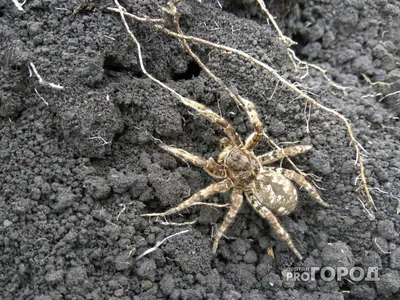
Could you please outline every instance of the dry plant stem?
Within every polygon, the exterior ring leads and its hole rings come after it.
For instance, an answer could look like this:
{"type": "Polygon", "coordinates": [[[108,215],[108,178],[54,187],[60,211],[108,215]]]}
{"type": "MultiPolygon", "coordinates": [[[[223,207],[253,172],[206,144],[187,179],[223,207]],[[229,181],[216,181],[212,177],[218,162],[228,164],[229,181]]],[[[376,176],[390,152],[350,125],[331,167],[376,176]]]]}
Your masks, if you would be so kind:
{"type": "Polygon", "coordinates": [[[97,140],[95,139],[100,140],[102,141],[102,145],[106,145],[111,143],[111,141],[109,142],[106,141],[103,137],[99,136],[96,136],[92,137],[86,139],[88,140],[97,140]]]}
{"type": "MultiPolygon", "coordinates": [[[[40,85],[48,86],[55,89],[59,89],[59,90],[63,89],[63,86],[49,82],[43,79],[38,72],[34,64],[31,62],[29,65],[29,69],[31,72],[31,69],[38,79],[40,85]]],[[[32,75],[33,74],[30,74],[30,78],[32,75]]]]}
{"type": "Polygon", "coordinates": [[[362,198],[361,200],[358,196],[357,198],[363,207],[365,211],[366,211],[370,218],[370,220],[375,220],[375,217],[373,213],[367,208],[362,200],[362,198]]]}
{"type": "Polygon", "coordinates": [[[400,214],[400,198],[393,196],[398,202],[396,209],[396,214],[400,214]]]}
{"type": "Polygon", "coordinates": [[[383,254],[389,254],[392,252],[390,251],[384,251],[381,247],[377,242],[377,238],[375,238],[374,241],[375,244],[383,254]]]}
{"type": "Polygon", "coordinates": [[[155,251],[159,246],[169,239],[175,236],[189,232],[191,230],[185,230],[171,235],[158,242],[157,242],[155,246],[147,250],[136,258],[136,260],[139,260],[150,253],[155,251]]]}
{"type": "MultiPolygon", "coordinates": [[[[197,55],[193,52],[191,48],[185,39],[179,39],[181,43],[188,53],[197,63],[207,74],[223,88],[236,103],[236,104],[242,108],[243,108],[243,104],[235,94],[226,86],[222,80],[211,72],[204,64],[197,55]]],[[[174,20],[174,24],[179,34],[183,34],[179,24],[179,14],[175,11],[176,12],[171,12],[173,16],[174,20]]]]}
{"type": "Polygon", "coordinates": [[[399,91],[396,91],[388,94],[383,97],[381,97],[378,101],[380,102],[386,98],[390,96],[395,95],[400,93],[400,89],[399,91]]]}
{"type": "Polygon", "coordinates": [[[287,47],[288,56],[292,62],[295,68],[297,69],[296,65],[295,60],[300,64],[304,64],[308,74],[308,67],[312,67],[322,73],[324,78],[328,81],[329,85],[334,87],[345,92],[346,89],[351,89],[348,87],[344,87],[336,83],[329,78],[326,74],[327,71],[316,65],[305,62],[297,58],[294,51],[288,47],[290,47],[293,45],[298,44],[292,40],[288,37],[284,35],[275,21],[274,18],[267,9],[263,0],[256,0],[258,3],[263,13],[266,14],[275,29],[280,37],[287,47]]]}
{"type": "Polygon", "coordinates": [[[353,88],[349,87],[345,87],[338,84],[331,80],[327,75],[327,70],[324,69],[314,64],[306,62],[303,61],[298,58],[293,50],[289,48],[287,48],[287,52],[290,59],[296,68],[297,68],[295,61],[300,65],[305,65],[305,67],[299,69],[306,69],[307,71],[306,75],[302,76],[304,77],[307,75],[309,67],[313,68],[322,73],[323,76],[328,83],[330,85],[334,87],[339,90],[342,90],[346,95],[346,90],[350,90],[353,88]]]}
{"type": "Polygon", "coordinates": [[[368,77],[366,76],[368,75],[361,73],[363,74],[361,74],[365,81],[372,86],[376,85],[383,86],[390,86],[394,83],[389,83],[378,81],[376,82],[372,82],[370,78],[368,77]]]}
{"type": "MultiPolygon", "coordinates": [[[[358,141],[355,138],[353,132],[349,123],[345,117],[336,111],[325,106],[319,103],[314,99],[306,94],[294,85],[281,76],[277,71],[268,65],[256,59],[244,52],[228,46],[221,45],[216,43],[192,36],[189,36],[173,32],[159,25],[155,25],[156,28],[165,33],[176,38],[204,45],[222,50],[233,53],[261,67],[269,72],[287,87],[318,108],[328,112],[339,118],[344,124],[347,130],[352,145],[356,152],[356,156],[359,164],[361,181],[363,186],[364,194],[368,201],[368,204],[374,206],[373,200],[370,194],[365,175],[365,170],[360,148],[358,141]]],[[[129,18],[131,14],[126,13],[118,3],[119,10],[109,8],[109,10],[116,11],[120,14],[126,28],[128,32],[138,46],[138,53],[141,55],[140,45],[129,28],[124,17],[126,14],[129,18]]],[[[153,77],[145,71],[146,75],[176,95],[177,93],[167,86],[153,77]]],[[[140,62],[142,69],[144,69],[142,60],[140,62]]],[[[181,97],[178,93],[179,97],[181,97]]]]}
{"type": "Polygon", "coordinates": [[[156,219],[156,221],[154,221],[162,225],[169,226],[185,226],[192,225],[198,222],[198,219],[196,219],[192,221],[180,223],[174,222],[165,221],[161,221],[156,219]]]}
{"type": "Polygon", "coordinates": [[[12,0],[12,1],[17,8],[18,10],[23,11],[24,11],[23,7],[22,7],[25,3],[27,1],[25,1],[21,3],[20,3],[16,0],[12,0]]]}
{"type": "Polygon", "coordinates": [[[269,13],[268,9],[267,9],[263,0],[256,0],[258,3],[263,13],[265,13],[271,22],[273,26],[284,43],[289,47],[293,45],[298,44],[292,40],[288,37],[284,35],[275,21],[273,16],[269,13]]]}
{"type": "MultiPolygon", "coordinates": [[[[203,202],[194,202],[190,204],[190,206],[184,208],[188,208],[192,206],[201,206],[201,205],[213,207],[222,208],[228,207],[231,205],[227,203],[225,204],[209,203],[203,202]]],[[[163,214],[157,213],[149,213],[145,214],[141,214],[140,216],[145,217],[158,217],[162,215],[163,214]]],[[[162,216],[168,216],[166,215],[174,214],[169,212],[168,214],[162,216]]]]}
{"type": "Polygon", "coordinates": [[[121,9],[122,9],[122,13],[127,16],[134,20],[139,22],[154,23],[163,23],[166,21],[163,19],[154,19],[146,17],[143,18],[129,13],[125,11],[125,9],[118,3],[115,4],[119,7],[117,8],[112,8],[110,7],[106,8],[110,11],[112,11],[117,13],[121,13],[121,9]]]}
{"type": "Polygon", "coordinates": [[[35,87],[34,91],[35,89],[35,92],[44,103],[48,106],[49,104],[39,93],[35,87]]]}

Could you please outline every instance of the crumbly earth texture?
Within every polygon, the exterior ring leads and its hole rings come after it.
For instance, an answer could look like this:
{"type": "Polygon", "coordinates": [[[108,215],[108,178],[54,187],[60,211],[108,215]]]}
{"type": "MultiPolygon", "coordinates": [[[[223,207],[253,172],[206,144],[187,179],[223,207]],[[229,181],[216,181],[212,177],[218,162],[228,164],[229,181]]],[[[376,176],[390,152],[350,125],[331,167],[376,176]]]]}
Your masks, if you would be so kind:
{"type": "MultiPolygon", "coordinates": [[[[186,33],[240,49],[269,64],[291,82],[297,82],[321,103],[340,112],[350,121],[357,139],[368,153],[365,157],[366,176],[377,209],[372,220],[360,202],[358,169],[354,164],[356,157],[343,124],[331,114],[312,108],[307,126],[305,103],[266,72],[239,58],[208,47],[193,44],[193,49],[207,66],[232,89],[255,103],[268,135],[283,146],[295,142],[313,145],[313,150],[294,159],[297,167],[322,179],[317,182],[322,198],[334,207],[328,209],[317,206],[304,191],[299,191],[299,205],[292,215],[279,218],[305,259],[301,263],[276,237],[268,225],[248,205],[244,206],[221,242],[216,255],[211,254],[212,234],[226,212],[225,208],[197,207],[165,219],[145,218],[139,214],[165,211],[213,181],[206,173],[172,157],[157,147],[151,136],[204,157],[216,156],[223,132],[179,103],[166,91],[145,77],[139,68],[136,49],[126,33],[117,14],[106,11],[113,1],[27,0],[19,11],[14,1],[0,0],[0,299],[338,299],[400,299],[400,216],[399,211],[400,183],[400,107],[399,103],[400,77],[400,3],[394,0],[266,1],[267,6],[286,35],[299,43],[293,47],[300,59],[322,66],[336,83],[352,88],[343,92],[328,85],[321,73],[312,69],[296,71],[275,31],[254,1],[188,0],[179,2],[182,30],[186,33]],[[328,282],[317,272],[315,281],[307,282],[284,280],[289,267],[378,267],[379,282],[351,280],[349,276],[328,282]],[[184,230],[190,231],[172,237],[140,259],[136,258],[165,238],[184,230]],[[163,225],[159,222],[184,223],[198,221],[184,226],[163,225]],[[34,73],[31,62],[43,80],[42,84],[34,73]],[[51,88],[49,82],[61,85],[63,89],[51,88]]],[[[143,56],[147,71],[182,94],[221,112],[243,137],[252,132],[251,124],[233,102],[186,53],[176,40],[156,30],[152,25],[128,22],[143,47],[143,56]]],[[[162,17],[167,0],[120,1],[131,12],[139,16],[162,17]]],[[[229,194],[221,194],[208,201],[222,204],[229,202],[229,194]]],[[[272,150],[265,139],[256,150],[259,154],[272,150]]],[[[285,160],[282,167],[292,168],[285,160]]]]}

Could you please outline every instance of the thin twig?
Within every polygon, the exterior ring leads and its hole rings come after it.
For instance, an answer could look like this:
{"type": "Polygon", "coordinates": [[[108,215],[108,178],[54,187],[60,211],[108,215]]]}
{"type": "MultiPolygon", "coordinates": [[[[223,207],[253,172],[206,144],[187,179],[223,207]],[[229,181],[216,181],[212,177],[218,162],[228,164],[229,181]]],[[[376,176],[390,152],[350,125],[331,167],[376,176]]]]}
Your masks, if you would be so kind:
{"type": "Polygon", "coordinates": [[[146,17],[142,18],[135,15],[129,13],[125,11],[125,9],[118,3],[115,4],[119,7],[118,8],[114,8],[108,7],[107,9],[114,12],[121,13],[121,10],[119,9],[122,9],[124,14],[132,19],[136,21],[150,23],[163,23],[166,21],[163,19],[154,19],[146,17]]]}
{"type": "Polygon", "coordinates": [[[55,89],[63,89],[63,86],[49,82],[43,79],[38,72],[34,64],[31,62],[29,65],[33,72],[36,76],[38,78],[39,84],[46,86],[48,86],[55,89]]]}
{"type": "Polygon", "coordinates": [[[363,73],[361,74],[365,81],[371,85],[372,86],[376,85],[383,86],[390,86],[394,83],[389,83],[378,81],[376,82],[372,82],[371,79],[364,74],[363,73]]]}
{"type": "Polygon", "coordinates": [[[330,79],[327,75],[327,70],[324,69],[317,65],[303,61],[298,58],[293,50],[289,48],[287,48],[288,55],[291,60],[295,66],[301,68],[299,69],[304,69],[300,67],[299,67],[300,65],[304,65],[306,70],[306,74],[302,75],[302,79],[306,77],[309,73],[308,69],[310,67],[320,72],[328,83],[329,85],[334,87],[339,90],[342,90],[346,94],[346,90],[350,90],[353,88],[349,87],[342,86],[330,79]],[[298,66],[297,66],[296,66],[295,61],[299,62],[298,63],[298,66]]]}
{"type": "MultiPolygon", "coordinates": [[[[179,40],[188,53],[205,72],[224,89],[229,95],[236,103],[236,104],[242,108],[244,106],[241,100],[227,87],[223,81],[212,72],[204,64],[197,55],[193,52],[191,48],[185,39],[179,39],[179,40]]],[[[176,27],[177,31],[179,34],[183,34],[179,24],[179,15],[176,10],[176,7],[172,6],[172,11],[168,11],[173,17],[175,27],[176,27]]]]}
{"type": "Polygon", "coordinates": [[[311,103],[310,106],[309,110],[307,115],[307,110],[309,102],[305,102],[305,106],[304,113],[306,124],[306,130],[308,134],[310,133],[309,122],[310,122],[311,114],[311,103]]]}
{"type": "Polygon", "coordinates": [[[35,89],[35,92],[44,103],[48,106],[49,104],[39,93],[35,87],[34,91],[35,89]]]}
{"type": "Polygon", "coordinates": [[[396,91],[388,94],[383,97],[381,97],[378,101],[380,102],[386,98],[390,96],[395,95],[400,93],[400,89],[399,91],[396,91]]]}
{"type": "Polygon", "coordinates": [[[189,232],[191,230],[185,230],[171,235],[158,242],[157,242],[155,246],[147,250],[136,258],[137,262],[139,260],[150,253],[155,251],[158,248],[166,241],[171,238],[176,236],[182,234],[189,232]]]}
{"type": "Polygon", "coordinates": [[[400,198],[393,195],[391,196],[398,201],[398,203],[396,209],[396,214],[400,214],[400,198]]]}
{"type": "Polygon", "coordinates": [[[357,198],[362,205],[364,209],[370,217],[371,220],[375,220],[375,216],[374,215],[371,211],[367,209],[363,201],[358,196],[357,198]]]}
{"type": "Polygon", "coordinates": [[[106,141],[103,137],[99,136],[95,136],[93,137],[87,138],[87,140],[93,140],[97,139],[102,141],[103,142],[102,145],[106,145],[111,143],[111,141],[109,142],[106,141]]]}
{"type": "Polygon", "coordinates": [[[117,214],[116,220],[120,220],[119,219],[122,214],[126,209],[126,205],[131,205],[135,202],[131,202],[126,204],[122,203],[124,204],[120,204],[118,205],[122,207],[122,208],[118,215],[117,214]]]}
{"type": "Polygon", "coordinates": [[[258,3],[261,9],[268,17],[278,34],[283,42],[289,47],[293,45],[294,45],[298,44],[292,40],[288,37],[284,35],[275,21],[273,16],[269,13],[268,9],[267,9],[263,0],[256,0],[258,3]]]}
{"type": "Polygon", "coordinates": [[[374,242],[375,244],[383,254],[389,254],[392,252],[388,251],[384,251],[381,247],[377,242],[377,238],[374,238],[374,242]]]}
{"type": "Polygon", "coordinates": [[[18,10],[23,11],[24,11],[23,7],[21,7],[25,4],[26,0],[24,2],[20,3],[16,0],[12,0],[12,1],[17,8],[18,10]]]}
{"type": "Polygon", "coordinates": [[[180,223],[176,222],[162,221],[158,220],[158,218],[154,221],[162,225],[169,226],[185,226],[192,225],[198,222],[198,219],[196,219],[192,221],[184,222],[180,223]]]}
{"type": "MultiPolygon", "coordinates": [[[[230,205],[229,203],[223,204],[212,203],[202,202],[194,202],[190,205],[193,206],[201,206],[201,205],[213,207],[222,208],[229,207],[230,205]]],[[[145,213],[147,214],[142,214],[139,216],[148,217],[156,217],[161,216],[164,214],[156,213],[145,213]]]]}
{"type": "Polygon", "coordinates": [[[273,26],[277,32],[279,36],[286,46],[287,48],[287,53],[289,58],[292,62],[295,68],[297,68],[296,61],[300,64],[305,65],[306,73],[301,77],[303,78],[308,75],[308,67],[312,67],[322,73],[323,77],[327,80],[328,84],[344,92],[348,89],[352,89],[349,87],[344,87],[336,83],[330,79],[327,75],[327,71],[318,66],[314,64],[302,61],[298,58],[293,50],[288,48],[298,43],[288,37],[284,35],[278,25],[275,21],[274,18],[267,9],[263,0],[256,0],[258,3],[262,12],[267,15],[273,26]]]}

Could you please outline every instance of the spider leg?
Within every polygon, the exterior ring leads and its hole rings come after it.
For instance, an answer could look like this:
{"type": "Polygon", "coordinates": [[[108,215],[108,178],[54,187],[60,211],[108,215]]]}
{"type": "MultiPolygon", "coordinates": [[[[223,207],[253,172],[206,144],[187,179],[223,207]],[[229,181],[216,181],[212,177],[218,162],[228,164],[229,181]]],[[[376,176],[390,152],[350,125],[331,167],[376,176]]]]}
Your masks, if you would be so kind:
{"type": "Polygon", "coordinates": [[[259,118],[257,111],[256,111],[254,103],[240,96],[240,100],[247,115],[254,128],[254,132],[246,139],[245,145],[245,149],[252,151],[258,144],[262,138],[263,136],[263,125],[259,118]]]}
{"type": "Polygon", "coordinates": [[[279,240],[284,241],[292,252],[301,260],[303,259],[302,256],[297,249],[294,244],[293,241],[290,236],[285,229],[281,226],[277,217],[267,208],[255,198],[253,197],[251,200],[247,197],[246,197],[249,202],[260,216],[266,220],[267,220],[270,225],[274,230],[276,233],[279,240]]]}
{"type": "Polygon", "coordinates": [[[327,208],[331,207],[329,204],[322,200],[315,186],[308,182],[305,177],[296,172],[292,170],[280,168],[279,168],[274,169],[278,172],[279,172],[285,176],[287,178],[297,183],[300,187],[305,189],[317,202],[319,204],[327,208]]]}
{"type": "Polygon", "coordinates": [[[291,147],[283,148],[272,151],[259,156],[258,157],[259,160],[262,165],[266,165],[280,160],[287,156],[295,156],[304,153],[308,151],[313,147],[309,145],[297,145],[291,147]]]}
{"type": "Polygon", "coordinates": [[[219,227],[215,235],[214,236],[213,248],[212,249],[213,253],[216,253],[220,239],[229,226],[230,226],[241,207],[243,202],[243,193],[241,190],[237,189],[233,189],[232,194],[232,199],[230,207],[224,218],[223,222],[219,227]]]}
{"type": "MultiPolygon", "coordinates": [[[[143,214],[140,216],[165,216],[173,214],[195,205],[207,204],[202,202],[204,200],[208,198],[217,193],[225,192],[229,190],[232,186],[231,180],[226,179],[226,180],[212,184],[194,194],[189,198],[181,203],[177,206],[168,210],[163,213],[155,213],[143,214]]],[[[222,206],[221,204],[217,206],[222,206]]]]}
{"type": "Polygon", "coordinates": [[[187,162],[199,167],[203,168],[207,173],[216,178],[225,178],[226,176],[224,167],[219,164],[212,158],[207,159],[197,156],[186,151],[185,150],[166,145],[162,143],[159,146],[166,151],[175,156],[187,162]]]}
{"type": "Polygon", "coordinates": [[[242,146],[243,143],[239,135],[236,131],[231,124],[229,124],[227,120],[222,117],[204,105],[199,103],[195,101],[182,96],[180,96],[179,99],[183,104],[195,110],[202,115],[206,117],[214,123],[222,128],[226,134],[235,146],[242,146]]]}

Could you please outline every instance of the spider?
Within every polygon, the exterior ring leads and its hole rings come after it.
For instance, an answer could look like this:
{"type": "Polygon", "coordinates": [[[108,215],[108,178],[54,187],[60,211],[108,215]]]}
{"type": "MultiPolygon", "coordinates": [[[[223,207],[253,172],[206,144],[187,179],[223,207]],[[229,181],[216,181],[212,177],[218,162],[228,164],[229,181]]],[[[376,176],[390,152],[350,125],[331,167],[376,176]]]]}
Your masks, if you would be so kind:
{"type": "Polygon", "coordinates": [[[254,132],[244,142],[230,123],[207,107],[195,101],[179,95],[180,102],[195,110],[223,129],[227,137],[222,138],[220,142],[220,152],[216,161],[212,158],[206,159],[175,147],[169,146],[159,141],[160,147],[171,154],[185,161],[202,168],[212,177],[221,180],[197,192],[178,205],[162,213],[148,213],[141,216],[165,216],[174,214],[192,206],[204,204],[204,200],[218,193],[223,193],[231,190],[231,203],[222,223],[215,233],[212,251],[216,253],[220,239],[231,224],[241,207],[245,198],[255,211],[270,224],[275,231],[279,239],[285,242],[290,250],[302,261],[302,256],[295,246],[289,234],[280,224],[277,216],[289,215],[297,206],[297,191],[293,182],[303,188],[321,205],[325,207],[331,206],[322,200],[315,187],[306,180],[304,176],[292,170],[267,166],[288,156],[295,156],[309,151],[312,147],[308,145],[299,145],[275,150],[259,156],[255,155],[253,151],[263,137],[263,125],[258,116],[253,103],[239,96],[241,104],[253,126],[254,132]]]}

